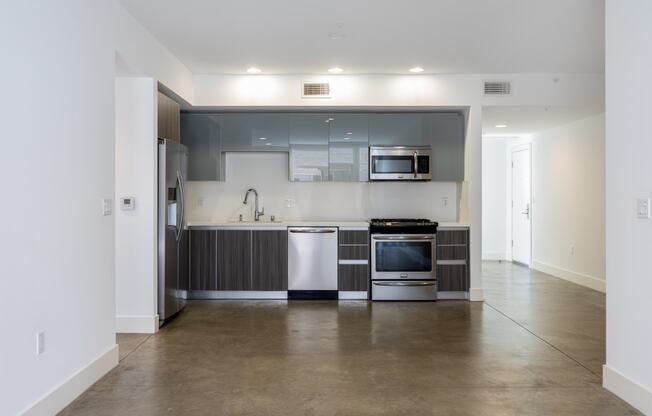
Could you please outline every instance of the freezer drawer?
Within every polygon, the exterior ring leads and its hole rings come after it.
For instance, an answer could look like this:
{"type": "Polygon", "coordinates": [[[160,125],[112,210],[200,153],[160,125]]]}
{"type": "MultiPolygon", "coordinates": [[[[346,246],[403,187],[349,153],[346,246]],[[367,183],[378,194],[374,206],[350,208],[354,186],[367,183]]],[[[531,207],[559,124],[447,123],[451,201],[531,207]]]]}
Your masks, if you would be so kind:
{"type": "Polygon", "coordinates": [[[429,300],[436,300],[437,296],[437,284],[436,280],[408,281],[384,281],[372,281],[372,298],[374,301],[383,300],[395,300],[399,301],[414,300],[418,300],[422,301],[429,300]]]}
{"type": "Polygon", "coordinates": [[[333,227],[288,227],[288,291],[337,291],[338,275],[338,229],[333,227]]]}

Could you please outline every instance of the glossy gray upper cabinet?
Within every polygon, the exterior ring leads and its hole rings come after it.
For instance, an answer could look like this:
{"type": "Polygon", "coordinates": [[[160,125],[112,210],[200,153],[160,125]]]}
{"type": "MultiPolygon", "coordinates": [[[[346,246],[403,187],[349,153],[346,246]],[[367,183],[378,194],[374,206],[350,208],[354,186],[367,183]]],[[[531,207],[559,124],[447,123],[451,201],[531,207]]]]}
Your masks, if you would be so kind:
{"type": "Polygon", "coordinates": [[[433,181],[449,181],[460,182],[464,180],[465,151],[465,117],[459,113],[432,113],[428,115],[429,123],[429,143],[432,148],[432,158],[431,165],[433,181]]]}
{"type": "Polygon", "coordinates": [[[428,114],[418,113],[378,113],[369,115],[369,144],[373,146],[378,145],[424,145],[429,144],[427,136],[428,128],[428,114]]]}
{"type": "Polygon", "coordinates": [[[289,141],[290,145],[289,156],[289,181],[304,182],[315,182],[328,181],[329,177],[329,124],[334,118],[326,114],[289,114],[289,141]]]}
{"type": "Polygon", "coordinates": [[[181,113],[181,143],[185,145],[188,149],[188,180],[195,181],[218,181],[223,180],[223,170],[221,154],[219,115],[181,113]]]}
{"type": "Polygon", "coordinates": [[[222,132],[222,151],[288,151],[288,115],[281,113],[245,113],[231,114],[227,113],[220,116],[222,132]]]}
{"type": "Polygon", "coordinates": [[[347,182],[368,181],[368,169],[369,123],[368,116],[364,114],[336,114],[331,116],[332,120],[329,123],[329,180],[347,182]]]}

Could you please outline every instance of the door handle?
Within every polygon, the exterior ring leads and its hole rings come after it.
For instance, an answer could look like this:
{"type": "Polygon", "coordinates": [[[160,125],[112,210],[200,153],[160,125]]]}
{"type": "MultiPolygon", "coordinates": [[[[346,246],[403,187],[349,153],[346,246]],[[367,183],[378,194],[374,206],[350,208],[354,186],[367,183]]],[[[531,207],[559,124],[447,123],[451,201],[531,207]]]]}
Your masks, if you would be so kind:
{"type": "Polygon", "coordinates": [[[180,176],[180,172],[177,171],[177,186],[179,190],[179,195],[177,198],[177,204],[180,208],[178,216],[177,225],[177,232],[176,237],[177,243],[180,239],[183,231],[183,222],[185,214],[184,199],[184,195],[182,181],[180,176]]]}
{"type": "Polygon", "coordinates": [[[416,150],[413,154],[414,172],[414,178],[416,179],[418,176],[418,159],[416,150]]]}
{"type": "Polygon", "coordinates": [[[528,220],[530,216],[530,205],[528,202],[526,205],[526,209],[523,211],[521,213],[527,216],[528,220]]]}
{"type": "Polygon", "coordinates": [[[403,287],[416,286],[420,287],[427,286],[433,286],[437,283],[433,281],[434,282],[373,282],[373,285],[380,286],[395,286],[393,287],[399,286],[403,287]]]}
{"type": "Polygon", "coordinates": [[[372,238],[375,240],[379,240],[383,241],[387,240],[390,241],[394,241],[401,240],[399,241],[422,240],[434,240],[434,236],[378,236],[373,236],[372,238]]]}
{"type": "Polygon", "coordinates": [[[292,233],[334,233],[335,231],[336,230],[330,229],[290,229],[291,234],[292,233]]]}

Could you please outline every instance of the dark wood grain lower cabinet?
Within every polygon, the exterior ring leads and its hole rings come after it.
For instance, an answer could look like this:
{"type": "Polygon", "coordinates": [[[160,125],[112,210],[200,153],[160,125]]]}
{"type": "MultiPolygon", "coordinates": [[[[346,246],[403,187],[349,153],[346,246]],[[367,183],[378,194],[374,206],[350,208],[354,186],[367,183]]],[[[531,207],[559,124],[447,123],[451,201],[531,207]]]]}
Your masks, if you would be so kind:
{"type": "Polygon", "coordinates": [[[218,232],[214,230],[190,230],[190,275],[189,290],[217,290],[218,263],[217,252],[218,243],[217,234],[218,232]]]}
{"type": "Polygon", "coordinates": [[[368,273],[368,265],[364,264],[340,264],[338,274],[338,290],[343,291],[367,291],[368,289],[369,278],[368,273]]]}
{"type": "Polygon", "coordinates": [[[270,230],[268,231],[252,231],[252,275],[251,290],[262,291],[283,291],[287,290],[288,284],[288,248],[287,231],[282,231],[270,230]]]}
{"type": "Polygon", "coordinates": [[[179,280],[178,285],[180,290],[189,290],[190,266],[190,254],[189,250],[190,242],[190,230],[185,230],[182,235],[178,247],[178,252],[177,256],[178,260],[178,269],[179,267],[178,278],[179,280]]]}
{"type": "Polygon", "coordinates": [[[218,265],[217,280],[217,290],[251,290],[251,231],[241,230],[217,230],[217,261],[218,265]]]}
{"type": "Polygon", "coordinates": [[[468,266],[464,263],[459,265],[438,265],[437,268],[438,291],[442,292],[453,291],[468,291],[470,287],[468,266]]]}

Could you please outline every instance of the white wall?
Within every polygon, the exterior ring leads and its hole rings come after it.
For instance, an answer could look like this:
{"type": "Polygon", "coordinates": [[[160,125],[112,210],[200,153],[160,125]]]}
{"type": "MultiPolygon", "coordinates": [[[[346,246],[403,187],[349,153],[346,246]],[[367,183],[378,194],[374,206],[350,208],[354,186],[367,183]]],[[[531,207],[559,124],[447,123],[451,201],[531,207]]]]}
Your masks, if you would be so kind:
{"type": "Polygon", "coordinates": [[[273,214],[279,220],[366,220],[377,217],[429,218],[439,221],[455,221],[457,216],[457,184],[436,182],[420,183],[346,183],[342,182],[322,183],[297,183],[288,181],[288,154],[279,152],[269,153],[227,153],[226,182],[188,182],[188,221],[215,221],[222,222],[234,220],[242,213],[245,220],[253,220],[253,203],[246,205],[242,203],[246,189],[253,187],[259,192],[260,204],[265,207],[266,221],[273,214]],[[285,206],[286,198],[294,201],[292,209],[285,206]],[[449,200],[445,208],[442,201],[443,196],[449,200]]]}
{"type": "Polygon", "coordinates": [[[0,242],[0,257],[3,267],[0,281],[7,294],[0,303],[0,331],[4,336],[0,352],[0,414],[13,415],[25,410],[30,414],[54,414],[118,362],[115,338],[114,216],[101,216],[101,198],[114,198],[114,94],[116,55],[120,58],[120,71],[154,77],[186,98],[192,99],[191,73],[113,0],[64,0],[57,2],[38,0],[30,2],[14,2],[0,13],[0,44],[3,54],[0,77],[6,99],[0,101],[3,126],[3,150],[0,154],[0,174],[6,179],[4,191],[14,202],[2,204],[1,214],[6,220],[0,242]],[[36,357],[36,334],[45,331],[45,353],[36,357]]]}
{"type": "Polygon", "coordinates": [[[508,158],[509,139],[501,138],[483,138],[482,143],[482,260],[506,260],[511,259],[511,240],[508,236],[508,221],[510,220],[508,200],[512,197],[508,194],[507,183],[509,179],[508,158]]]}
{"type": "Polygon", "coordinates": [[[193,88],[192,73],[170,52],[133,17],[120,5],[116,3],[113,12],[113,23],[115,48],[119,56],[130,76],[143,77],[152,77],[166,86],[183,99],[191,103],[193,99],[193,88]]]}
{"type": "MultiPolygon", "coordinates": [[[[108,1],[71,1],[14,2],[0,13],[0,48],[3,52],[1,70],[3,99],[1,108],[3,131],[0,172],[3,179],[3,237],[0,241],[2,271],[0,279],[5,294],[0,302],[0,331],[3,335],[0,345],[0,415],[15,415],[54,389],[75,373],[104,356],[110,365],[116,365],[114,326],[114,253],[113,216],[101,216],[101,198],[113,198],[114,173],[113,114],[114,57],[110,21],[113,5],[108,1]],[[35,356],[37,331],[45,331],[45,354],[35,356]]],[[[46,406],[36,409],[35,413],[54,414],[63,396],[63,404],[78,392],[73,388],[46,406]]]]}
{"type": "Polygon", "coordinates": [[[636,199],[652,197],[652,164],[650,160],[652,146],[650,123],[652,112],[652,80],[649,75],[652,62],[649,40],[652,36],[652,2],[645,0],[607,0],[606,7],[606,228],[607,332],[607,362],[604,368],[604,386],[648,414],[652,414],[652,333],[650,329],[652,306],[650,299],[652,291],[652,221],[636,218],[636,199]]]}
{"type": "Polygon", "coordinates": [[[532,211],[533,255],[533,268],[564,278],[604,292],[605,266],[605,203],[604,188],[605,184],[604,113],[534,134],[532,138],[532,163],[533,202],[532,211]]]}
{"type": "Polygon", "coordinates": [[[117,332],[155,332],[157,328],[156,278],[157,238],[157,202],[156,198],[157,172],[156,108],[157,94],[157,84],[152,78],[117,78],[115,96],[115,127],[115,198],[116,202],[115,223],[115,240],[116,316],[117,332]],[[131,211],[119,210],[119,202],[121,197],[134,197],[136,202],[135,209],[131,211]]]}

